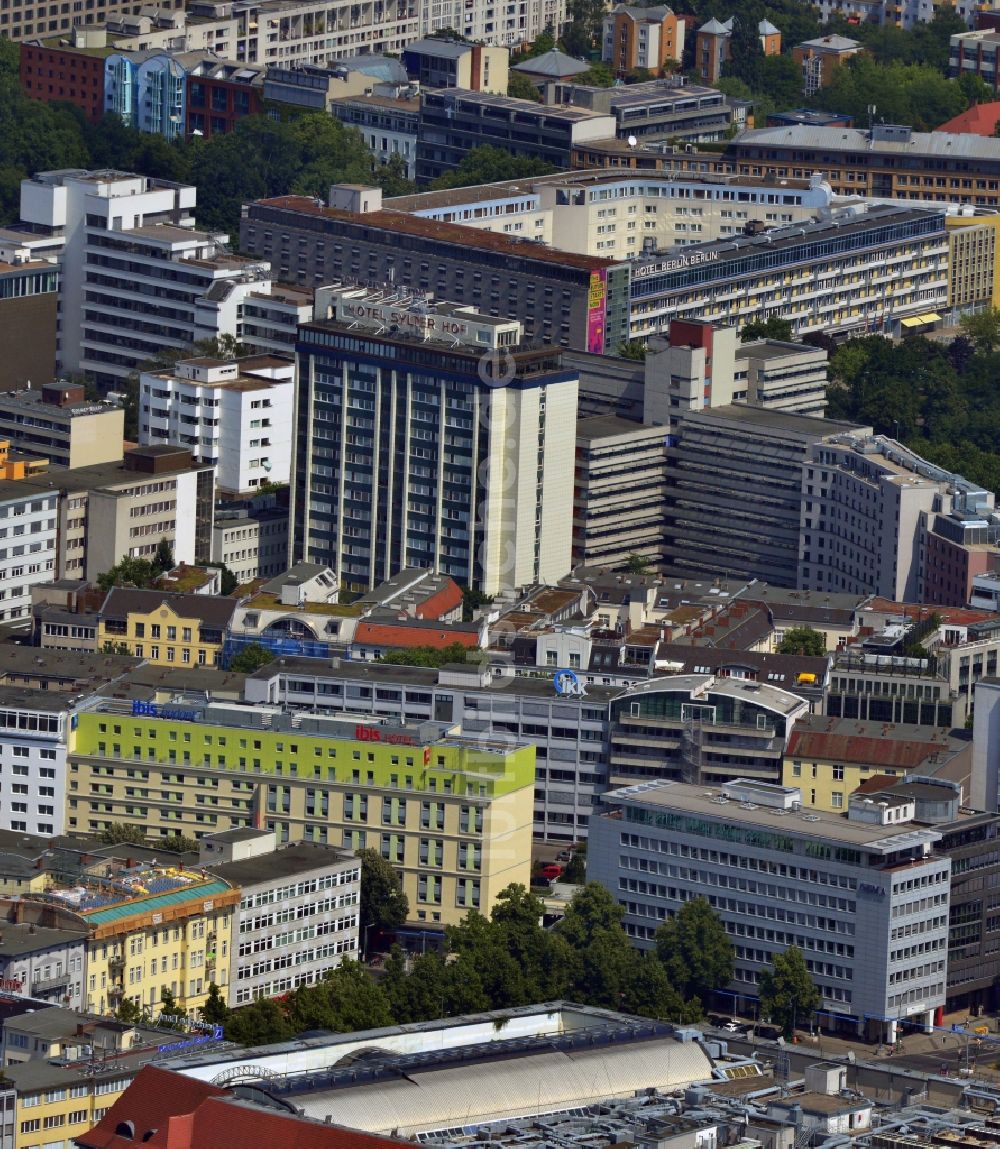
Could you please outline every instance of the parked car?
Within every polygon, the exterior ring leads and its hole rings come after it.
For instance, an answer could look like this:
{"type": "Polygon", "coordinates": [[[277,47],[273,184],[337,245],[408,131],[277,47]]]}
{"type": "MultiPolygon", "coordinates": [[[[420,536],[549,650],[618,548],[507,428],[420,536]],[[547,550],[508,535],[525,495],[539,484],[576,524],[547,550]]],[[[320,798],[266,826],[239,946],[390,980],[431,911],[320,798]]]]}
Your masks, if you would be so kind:
{"type": "Polygon", "coordinates": [[[565,868],[561,865],[556,863],[550,863],[542,866],[541,873],[544,878],[550,881],[557,879],[563,874],[565,868]]]}

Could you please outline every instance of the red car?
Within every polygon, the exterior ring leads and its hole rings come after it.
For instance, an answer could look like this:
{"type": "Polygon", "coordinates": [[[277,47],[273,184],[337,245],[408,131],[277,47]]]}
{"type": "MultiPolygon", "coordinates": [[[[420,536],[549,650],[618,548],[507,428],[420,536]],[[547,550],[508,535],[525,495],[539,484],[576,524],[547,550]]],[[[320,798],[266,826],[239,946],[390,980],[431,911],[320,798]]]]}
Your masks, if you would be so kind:
{"type": "Polygon", "coordinates": [[[541,873],[544,878],[551,881],[560,877],[563,873],[563,866],[556,863],[550,863],[545,865],[541,869],[541,873]]]}

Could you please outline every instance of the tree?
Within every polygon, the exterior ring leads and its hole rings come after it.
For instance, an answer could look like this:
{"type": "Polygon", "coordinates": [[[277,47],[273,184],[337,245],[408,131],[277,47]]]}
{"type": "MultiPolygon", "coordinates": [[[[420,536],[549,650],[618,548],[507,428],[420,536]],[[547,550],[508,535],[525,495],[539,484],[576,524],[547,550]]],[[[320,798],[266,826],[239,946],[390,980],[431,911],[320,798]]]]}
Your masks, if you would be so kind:
{"type": "Polygon", "coordinates": [[[566,53],[577,58],[588,57],[599,40],[602,30],[605,7],[603,0],[568,0],[566,7],[567,22],[563,25],[561,33],[561,46],[566,53]]]}
{"type": "Polygon", "coordinates": [[[789,342],[793,340],[793,326],[792,321],[775,316],[771,316],[763,321],[754,321],[747,324],[740,330],[740,340],[744,343],[763,339],[784,342],[789,342]]]}
{"type": "Polygon", "coordinates": [[[685,999],[697,997],[703,1001],[711,991],[725,988],[732,979],[734,967],[734,949],[722,923],[706,899],[699,897],[687,901],[676,914],[661,925],[655,935],[656,951],[673,984],[685,999]]]}
{"type": "Polygon", "coordinates": [[[777,648],[777,653],[784,654],[821,657],[826,654],[826,641],[823,633],[809,626],[791,627],[785,632],[777,648]]]}
{"type": "Polygon", "coordinates": [[[367,957],[368,929],[391,930],[404,924],[409,914],[409,904],[399,876],[387,860],[371,847],[357,851],[361,864],[360,912],[359,919],[365,956],[367,957]]]}
{"type": "Polygon", "coordinates": [[[647,348],[645,343],[640,340],[631,340],[620,343],[618,349],[618,355],[622,358],[640,362],[645,361],[647,353],[647,348]]]}
{"type": "Polygon", "coordinates": [[[220,587],[220,593],[224,596],[228,596],[232,595],[239,585],[236,577],[230,569],[224,564],[220,562],[210,562],[205,565],[210,567],[219,569],[221,572],[220,587]]]}
{"type": "Polygon", "coordinates": [[[121,655],[131,655],[132,652],[128,642],[120,642],[116,643],[108,640],[103,643],[102,652],[106,654],[121,655]]]}
{"type": "Polygon", "coordinates": [[[251,1047],[284,1041],[292,1037],[294,1032],[282,1004],[273,999],[262,998],[249,1005],[232,1011],[225,1023],[225,1039],[247,1047],[251,1047]]]}
{"type": "Polygon", "coordinates": [[[225,1025],[229,1018],[230,1011],[217,984],[213,981],[209,983],[205,1004],[200,1007],[199,1011],[203,1020],[210,1024],[225,1025]]]}
{"type": "Polygon", "coordinates": [[[617,79],[608,65],[600,61],[594,61],[588,70],[574,77],[574,83],[593,87],[608,88],[613,87],[617,79]]]}
{"type": "Polygon", "coordinates": [[[379,661],[389,664],[429,667],[439,667],[455,663],[463,663],[467,660],[468,648],[457,641],[442,648],[421,646],[391,651],[383,655],[379,661]]]}
{"type": "Polygon", "coordinates": [[[177,834],[172,834],[171,836],[161,839],[161,843],[166,850],[177,853],[199,853],[201,848],[199,841],[196,839],[188,836],[177,834]]]}
{"type": "Polygon", "coordinates": [[[292,1029],[296,1032],[318,1029],[326,1029],[336,1032],[350,1032],[392,1025],[393,1019],[388,996],[385,991],[357,961],[345,960],[338,967],[326,974],[323,980],[310,987],[301,987],[290,994],[287,1003],[287,1013],[292,1029]]]}
{"type": "Polygon", "coordinates": [[[628,573],[638,575],[643,575],[648,573],[650,568],[650,563],[647,557],[636,553],[632,553],[627,556],[625,568],[628,573]]]}
{"type": "Polygon", "coordinates": [[[984,310],[962,315],[959,322],[963,334],[978,351],[992,352],[1000,343],[1000,309],[991,307],[984,310]]]}
{"type": "Polygon", "coordinates": [[[820,995],[811,978],[802,952],[796,947],[790,947],[782,954],[776,954],[772,963],[772,968],[761,975],[759,985],[759,997],[762,1014],[776,1024],[780,1025],[786,1038],[792,1038],[795,1026],[809,1022],[821,1002],[820,995]]]}
{"type": "Polygon", "coordinates": [[[274,658],[274,654],[259,643],[253,642],[241,648],[230,660],[228,669],[238,673],[252,674],[257,670],[271,662],[274,658]]]}
{"type": "Polygon", "coordinates": [[[134,1025],[142,1022],[146,1019],[146,1015],[134,998],[127,996],[123,996],[120,1004],[115,1013],[117,1019],[125,1023],[134,1025]]]}
{"type": "Polygon", "coordinates": [[[131,586],[139,588],[150,588],[161,572],[147,559],[125,555],[116,565],[98,576],[97,582],[100,589],[106,591],[116,586],[131,586]]]}
{"type": "Polygon", "coordinates": [[[123,823],[112,823],[100,832],[98,836],[101,842],[112,845],[121,844],[144,845],[146,841],[146,834],[144,829],[139,826],[123,823]]]}
{"type": "Polygon", "coordinates": [[[485,594],[476,588],[471,586],[462,588],[463,602],[463,621],[471,621],[477,610],[493,601],[491,596],[485,594]]]}
{"type": "Polygon", "coordinates": [[[510,97],[528,100],[540,103],[544,101],[538,87],[525,75],[511,69],[509,76],[508,89],[507,93],[510,97]]]}
{"type": "Polygon", "coordinates": [[[561,879],[566,884],[583,884],[586,880],[586,843],[584,842],[574,847],[561,879]]]}
{"type": "Polygon", "coordinates": [[[160,996],[160,1014],[169,1017],[176,1017],[178,1013],[178,1008],[176,998],[172,991],[168,987],[162,986],[160,996]]]}
{"type": "Polygon", "coordinates": [[[154,557],[153,564],[159,573],[164,573],[173,569],[174,563],[173,550],[169,541],[165,537],[158,542],[154,557]]]}
{"type": "Polygon", "coordinates": [[[488,145],[481,145],[470,150],[463,158],[456,170],[443,175],[429,185],[431,190],[456,188],[549,174],[556,170],[551,164],[533,157],[517,156],[505,150],[488,145]]]}

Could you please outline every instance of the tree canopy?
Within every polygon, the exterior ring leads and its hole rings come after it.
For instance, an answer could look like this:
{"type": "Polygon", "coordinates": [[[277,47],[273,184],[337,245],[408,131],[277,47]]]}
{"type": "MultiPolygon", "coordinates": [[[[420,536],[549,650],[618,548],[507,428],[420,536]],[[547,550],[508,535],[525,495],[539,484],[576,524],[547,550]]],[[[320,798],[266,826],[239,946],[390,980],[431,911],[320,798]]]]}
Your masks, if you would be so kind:
{"type": "Polygon", "coordinates": [[[364,937],[369,929],[393,929],[405,923],[409,910],[409,904],[398,875],[389,862],[372,848],[364,848],[357,853],[361,863],[360,912],[359,922],[364,937]]]}
{"type": "Polygon", "coordinates": [[[796,1026],[808,1024],[820,1003],[821,999],[809,973],[802,951],[795,947],[791,947],[782,954],[775,954],[771,969],[764,971],[759,980],[759,1001],[762,1015],[781,1027],[786,1037],[791,1037],[796,1026]]]}
{"type": "Polygon", "coordinates": [[[228,669],[240,673],[251,674],[274,659],[274,654],[259,643],[253,641],[241,649],[230,659],[228,669]]]}
{"type": "Polygon", "coordinates": [[[771,316],[764,320],[758,320],[747,323],[740,331],[739,336],[741,342],[749,342],[757,340],[770,340],[782,342],[793,341],[793,325],[791,321],[777,316],[771,316]]]}
{"type": "Polygon", "coordinates": [[[656,953],[674,985],[683,997],[704,1000],[711,990],[728,985],[732,978],[734,967],[734,949],[722,924],[706,899],[699,897],[687,901],[675,915],[663,923],[656,932],[656,953]]]}
{"type": "Polygon", "coordinates": [[[520,157],[504,150],[490,145],[481,145],[470,150],[463,158],[457,169],[441,176],[430,184],[431,189],[457,188],[539,175],[551,174],[556,171],[553,165],[532,157],[520,157]]]}
{"type": "Polygon", "coordinates": [[[382,655],[380,661],[389,664],[418,666],[435,668],[454,663],[465,663],[468,648],[459,642],[454,642],[443,648],[421,646],[390,651],[382,655]]]}
{"type": "Polygon", "coordinates": [[[823,633],[809,626],[791,627],[784,634],[777,648],[777,652],[783,654],[800,655],[822,657],[826,652],[826,643],[823,633]]]}
{"type": "Polygon", "coordinates": [[[979,347],[967,333],[946,344],[919,336],[908,336],[897,343],[880,335],[849,341],[837,348],[831,357],[827,417],[873,426],[877,433],[895,438],[943,468],[957,472],[995,492],[1000,492],[1000,465],[996,429],[1000,422],[1000,393],[994,381],[1000,373],[1000,352],[991,351],[993,316],[989,312],[980,326],[970,318],[964,329],[978,341],[979,347]]]}

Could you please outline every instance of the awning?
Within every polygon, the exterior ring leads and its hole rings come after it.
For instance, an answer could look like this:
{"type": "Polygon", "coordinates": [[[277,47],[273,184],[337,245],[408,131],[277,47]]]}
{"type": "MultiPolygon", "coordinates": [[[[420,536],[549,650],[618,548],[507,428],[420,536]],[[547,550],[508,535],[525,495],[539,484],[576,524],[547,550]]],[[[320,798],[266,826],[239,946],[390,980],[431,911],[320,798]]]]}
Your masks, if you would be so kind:
{"type": "Polygon", "coordinates": [[[936,313],[927,313],[919,317],[922,323],[932,323],[941,321],[941,316],[936,313]]]}
{"type": "Polygon", "coordinates": [[[901,320],[901,326],[908,328],[914,328],[923,325],[924,321],[922,317],[909,317],[901,320]]]}

